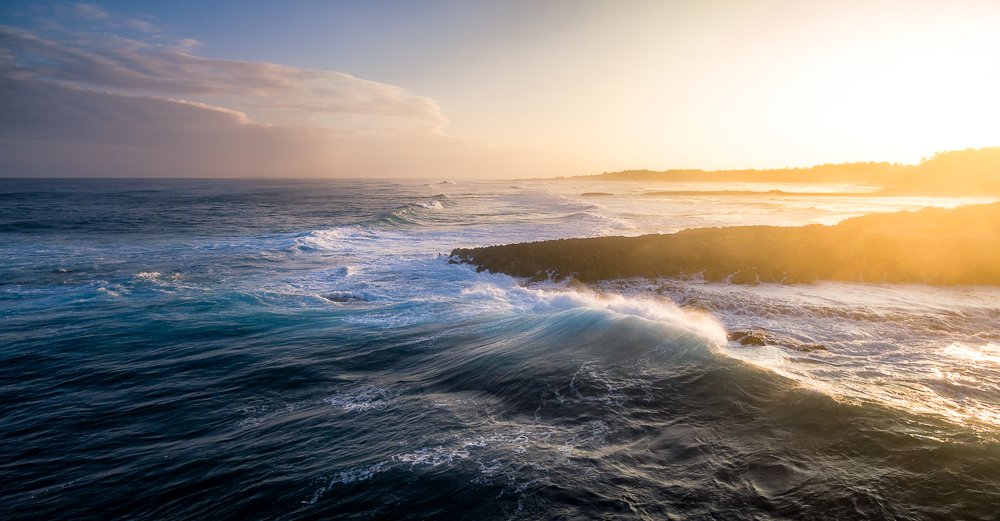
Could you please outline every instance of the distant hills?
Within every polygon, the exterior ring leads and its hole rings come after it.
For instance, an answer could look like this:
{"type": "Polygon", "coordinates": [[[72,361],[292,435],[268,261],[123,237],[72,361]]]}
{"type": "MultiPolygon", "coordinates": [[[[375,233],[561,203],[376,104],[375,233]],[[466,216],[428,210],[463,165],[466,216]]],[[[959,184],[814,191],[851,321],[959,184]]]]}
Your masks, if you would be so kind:
{"type": "Polygon", "coordinates": [[[948,195],[1000,195],[1000,146],[937,153],[915,165],[898,164],[883,162],[864,162],[821,165],[803,168],[728,170],[711,171],[701,170],[669,170],[665,171],[631,170],[571,178],[579,180],[666,182],[741,182],[796,183],[841,183],[864,184],[880,187],[883,193],[948,195]]]}

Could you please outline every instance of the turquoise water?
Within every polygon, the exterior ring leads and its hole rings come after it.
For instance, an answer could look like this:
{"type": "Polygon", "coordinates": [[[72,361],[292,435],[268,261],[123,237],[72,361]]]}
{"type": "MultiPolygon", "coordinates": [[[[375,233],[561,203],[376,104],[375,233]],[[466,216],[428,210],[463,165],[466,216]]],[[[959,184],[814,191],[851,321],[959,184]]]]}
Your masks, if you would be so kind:
{"type": "Polygon", "coordinates": [[[831,223],[867,211],[892,211],[977,201],[923,198],[790,197],[772,200],[741,196],[642,198],[651,187],[563,182],[5,180],[0,180],[0,513],[3,519],[278,519],[799,518],[994,519],[1000,508],[1000,295],[995,289],[837,284],[753,287],[670,281],[630,281],[605,284],[597,290],[518,281],[446,262],[451,248],[550,238],[664,232],[697,225],[831,223]],[[743,346],[727,340],[727,333],[748,330],[766,332],[767,346],[743,346]],[[597,190],[614,194],[597,199],[579,194],[597,190]]]}

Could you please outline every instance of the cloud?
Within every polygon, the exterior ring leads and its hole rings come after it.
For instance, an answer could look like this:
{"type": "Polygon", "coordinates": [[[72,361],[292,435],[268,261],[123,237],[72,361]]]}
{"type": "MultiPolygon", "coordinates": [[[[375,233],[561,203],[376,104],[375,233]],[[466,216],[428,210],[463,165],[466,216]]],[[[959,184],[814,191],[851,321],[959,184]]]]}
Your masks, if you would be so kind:
{"type": "MultiPolygon", "coordinates": [[[[75,3],[67,6],[59,4],[55,9],[55,16],[75,22],[82,22],[104,28],[122,29],[148,34],[160,33],[160,29],[156,24],[146,19],[125,17],[108,11],[99,6],[86,3],[75,3]]],[[[46,24],[52,27],[62,27],[53,19],[47,19],[46,24]]]]}
{"type": "Polygon", "coordinates": [[[90,20],[106,20],[111,18],[110,13],[99,7],[91,4],[77,3],[72,6],[73,12],[78,17],[90,20]]]}
{"type": "Polygon", "coordinates": [[[231,104],[258,117],[280,122],[306,119],[341,128],[349,126],[441,129],[447,123],[436,102],[393,85],[362,79],[343,72],[301,68],[271,63],[215,59],[192,54],[190,40],[182,40],[176,45],[161,45],[105,34],[74,33],[71,40],[47,39],[27,30],[0,25],[0,45],[9,57],[5,62],[8,68],[43,81],[53,81],[84,88],[107,89],[122,93],[185,96],[199,98],[224,98],[231,104]]]}
{"type": "Polygon", "coordinates": [[[161,46],[115,36],[72,33],[59,40],[19,28],[0,26],[0,175],[19,177],[450,177],[541,175],[549,173],[545,159],[515,154],[470,140],[449,136],[440,131],[445,119],[435,102],[396,86],[358,78],[347,73],[304,69],[275,64],[212,59],[192,54],[190,42],[183,46],[161,46]]]}
{"type": "Polygon", "coordinates": [[[1,165],[7,175],[98,176],[174,177],[303,175],[306,164],[321,167],[312,155],[330,136],[320,129],[270,127],[253,123],[239,112],[194,102],[98,92],[26,80],[0,78],[0,110],[4,115],[0,131],[0,142],[5,148],[1,165]]]}
{"type": "Polygon", "coordinates": [[[158,27],[147,21],[139,19],[128,19],[121,23],[125,26],[134,30],[146,33],[155,33],[159,31],[158,27]]]}
{"type": "MultiPolygon", "coordinates": [[[[436,101],[398,86],[360,78],[344,72],[309,69],[278,64],[209,58],[194,54],[197,41],[186,39],[171,45],[123,37],[110,32],[71,31],[60,27],[44,35],[23,28],[0,26],[0,176],[106,177],[316,177],[443,177],[539,175],[549,172],[540,158],[514,154],[475,141],[448,136],[442,130],[447,121],[436,101]]],[[[116,16],[86,3],[74,6],[75,15],[113,28],[124,25],[116,16]]]]}
{"type": "Polygon", "coordinates": [[[0,172],[7,176],[102,177],[463,177],[474,175],[510,176],[532,167],[517,156],[470,141],[419,130],[356,133],[316,127],[288,127],[256,124],[237,111],[189,101],[98,92],[32,80],[0,77],[0,172]]]}

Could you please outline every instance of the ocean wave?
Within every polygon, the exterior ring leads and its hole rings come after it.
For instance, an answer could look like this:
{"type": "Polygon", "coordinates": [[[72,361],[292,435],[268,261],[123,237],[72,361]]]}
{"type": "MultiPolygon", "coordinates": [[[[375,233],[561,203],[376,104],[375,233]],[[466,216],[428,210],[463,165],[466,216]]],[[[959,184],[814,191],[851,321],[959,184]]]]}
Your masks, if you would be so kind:
{"type": "Polygon", "coordinates": [[[713,345],[723,345],[726,341],[726,332],[722,325],[710,315],[694,309],[683,309],[668,299],[645,296],[628,296],[617,294],[603,294],[584,289],[574,289],[551,285],[542,288],[526,287],[514,284],[506,286],[491,284],[475,284],[460,291],[460,297],[489,303],[494,306],[505,307],[520,314],[531,315],[535,313],[574,310],[590,310],[618,317],[634,317],[655,323],[679,328],[704,339],[713,345]]]}
{"type": "Polygon", "coordinates": [[[990,343],[978,345],[971,345],[960,343],[953,343],[941,350],[945,356],[964,360],[980,364],[991,364],[996,366],[1000,366],[1000,344],[994,343],[990,343]]]}
{"type": "MultiPolygon", "coordinates": [[[[655,518],[774,517],[993,519],[1000,490],[1000,346],[1000,293],[980,288],[825,284],[743,287],[683,281],[632,289],[610,285],[589,290],[573,284],[533,283],[449,263],[439,255],[458,245],[566,238],[634,225],[637,232],[700,225],[759,223],[761,212],[725,221],[718,214],[734,205],[699,209],[620,194],[593,207],[551,192],[582,193],[573,183],[522,181],[533,190],[512,190],[517,181],[465,182],[448,198],[444,188],[326,181],[284,188],[224,183],[189,190],[187,181],[156,199],[100,199],[73,189],[60,196],[74,213],[97,201],[96,224],[109,207],[128,218],[115,228],[61,224],[57,234],[38,240],[14,235],[0,247],[3,309],[0,373],[14,385],[4,419],[5,515],[11,519],[112,517],[129,519],[237,517],[256,512],[286,520],[334,517],[519,519],[617,517],[655,518]],[[760,345],[727,342],[726,331],[759,334],[760,345]],[[402,208],[407,224],[379,220],[402,208]]],[[[827,210],[835,217],[853,209],[818,205],[789,218],[801,224],[827,210]]]]}
{"type": "Polygon", "coordinates": [[[313,230],[293,238],[289,250],[302,252],[335,250],[342,247],[345,242],[370,239],[375,238],[372,233],[355,224],[324,229],[313,230]]]}
{"type": "Polygon", "coordinates": [[[134,277],[134,282],[147,282],[162,285],[166,285],[176,283],[180,281],[184,278],[180,273],[175,273],[168,275],[163,275],[162,273],[155,271],[148,272],[139,272],[134,277]]]}
{"type": "Polygon", "coordinates": [[[440,201],[436,200],[432,200],[425,202],[420,202],[410,203],[413,205],[420,208],[438,210],[445,208],[440,201]]]}
{"type": "Polygon", "coordinates": [[[409,229],[422,227],[426,225],[425,217],[446,208],[448,198],[447,194],[440,194],[428,200],[411,202],[388,211],[368,220],[352,224],[313,230],[293,238],[289,249],[300,252],[315,251],[327,251],[339,249],[354,241],[368,241],[385,238],[384,232],[396,229],[409,229]]]}
{"type": "Polygon", "coordinates": [[[787,379],[804,388],[863,408],[878,407],[945,422],[991,436],[1000,431],[1000,389],[992,383],[1000,380],[1000,348],[996,340],[1000,326],[1000,309],[996,304],[996,291],[989,288],[965,288],[960,296],[952,289],[902,286],[885,286],[836,283],[790,286],[762,284],[756,287],[737,287],[726,284],[670,281],[622,281],[600,285],[602,289],[632,296],[664,295],[685,308],[704,310],[732,332],[733,341],[724,343],[718,353],[787,379]]]}
{"type": "Polygon", "coordinates": [[[333,406],[352,413],[376,410],[382,410],[390,406],[401,393],[399,389],[389,389],[384,387],[372,385],[367,385],[362,387],[340,392],[327,399],[328,403],[333,406]]]}
{"type": "Polygon", "coordinates": [[[370,221],[369,224],[379,227],[402,228],[407,228],[423,226],[426,223],[423,220],[428,212],[434,212],[445,209],[446,198],[439,199],[435,198],[427,201],[420,201],[408,203],[383,214],[370,221]]]}
{"type": "Polygon", "coordinates": [[[121,297],[123,293],[127,291],[123,286],[116,284],[110,285],[103,285],[98,287],[97,290],[100,293],[112,298],[116,298],[121,297]]]}
{"type": "Polygon", "coordinates": [[[462,418],[467,430],[459,435],[449,435],[438,441],[399,451],[373,463],[344,468],[316,479],[321,483],[302,504],[315,504],[327,494],[338,488],[372,480],[382,475],[400,471],[421,475],[443,468],[464,473],[471,477],[470,482],[477,487],[499,487],[499,493],[504,496],[523,497],[545,486],[558,476],[554,469],[572,464],[572,459],[593,457],[608,446],[616,428],[603,419],[594,419],[575,425],[561,425],[556,421],[536,418],[534,422],[507,421],[489,416],[483,409],[483,403],[462,400],[452,413],[462,418]]]}
{"type": "Polygon", "coordinates": [[[798,326],[825,321],[842,321],[854,323],[864,329],[884,325],[903,326],[908,330],[932,334],[936,332],[970,332],[989,337],[990,332],[1000,331],[1000,306],[996,306],[997,291],[986,287],[967,292],[961,300],[956,299],[953,291],[941,288],[851,283],[824,283],[805,285],[762,284],[756,287],[666,279],[658,281],[638,280],[613,281],[597,285],[601,290],[631,295],[655,294],[669,298],[681,306],[705,310],[731,324],[742,324],[751,322],[796,320],[798,326]],[[917,305],[914,300],[917,295],[926,300],[917,305]]]}

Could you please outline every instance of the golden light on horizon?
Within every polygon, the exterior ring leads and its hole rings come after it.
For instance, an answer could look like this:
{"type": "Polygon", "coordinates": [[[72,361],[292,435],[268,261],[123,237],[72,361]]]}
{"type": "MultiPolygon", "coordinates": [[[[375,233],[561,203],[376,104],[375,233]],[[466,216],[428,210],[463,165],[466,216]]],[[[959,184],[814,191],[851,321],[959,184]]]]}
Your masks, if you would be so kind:
{"type": "Polygon", "coordinates": [[[717,33],[690,36],[696,49],[686,53],[685,45],[670,39],[644,49],[648,62],[663,65],[646,71],[640,89],[621,82],[623,90],[633,94],[625,112],[631,115],[615,144],[637,159],[630,166],[637,168],[737,168],[803,166],[827,162],[878,161],[913,163],[937,151],[1000,145],[1000,70],[995,57],[1000,55],[999,16],[976,16],[959,10],[859,8],[848,3],[845,9],[825,13],[803,7],[767,19],[763,8],[756,18],[720,21],[717,33]]]}

